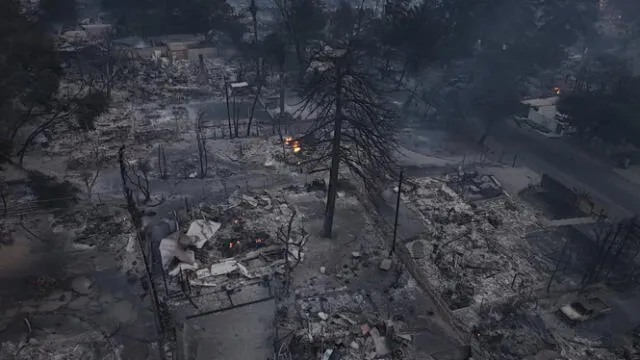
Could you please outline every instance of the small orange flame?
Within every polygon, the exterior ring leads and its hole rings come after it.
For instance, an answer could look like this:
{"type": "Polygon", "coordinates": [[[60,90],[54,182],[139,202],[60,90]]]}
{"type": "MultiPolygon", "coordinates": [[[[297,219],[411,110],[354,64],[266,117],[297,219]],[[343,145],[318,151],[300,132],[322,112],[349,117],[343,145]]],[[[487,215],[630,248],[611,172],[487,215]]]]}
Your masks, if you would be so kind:
{"type": "Polygon", "coordinates": [[[234,243],[232,242],[229,243],[229,248],[232,249],[234,245],[234,243]]]}
{"type": "Polygon", "coordinates": [[[233,219],[232,222],[233,224],[237,224],[241,222],[240,221],[239,219],[233,219]]]}
{"type": "Polygon", "coordinates": [[[297,141],[294,141],[292,145],[293,149],[293,152],[296,153],[300,152],[301,150],[300,142],[296,140],[297,141]]]}
{"type": "Polygon", "coordinates": [[[556,95],[560,95],[561,91],[562,90],[558,87],[554,87],[553,90],[553,91],[556,95]]]}
{"type": "Polygon", "coordinates": [[[263,243],[263,239],[259,238],[257,238],[255,242],[257,243],[255,244],[259,244],[263,243]]]}
{"type": "Polygon", "coordinates": [[[288,145],[289,143],[293,141],[293,138],[289,136],[284,138],[284,143],[288,145]]]}

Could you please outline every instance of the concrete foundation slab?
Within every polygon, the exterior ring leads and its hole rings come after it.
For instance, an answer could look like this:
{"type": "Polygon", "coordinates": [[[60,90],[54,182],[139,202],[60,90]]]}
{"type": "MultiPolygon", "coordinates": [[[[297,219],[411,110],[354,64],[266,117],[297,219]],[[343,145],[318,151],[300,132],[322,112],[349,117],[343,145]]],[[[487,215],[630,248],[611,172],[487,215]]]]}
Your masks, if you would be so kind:
{"type": "Polygon", "coordinates": [[[184,334],[182,338],[185,354],[184,360],[204,360],[217,359],[232,360],[265,359],[273,358],[273,341],[275,334],[274,320],[276,307],[274,298],[264,301],[253,303],[235,308],[193,318],[186,321],[184,334]]]}

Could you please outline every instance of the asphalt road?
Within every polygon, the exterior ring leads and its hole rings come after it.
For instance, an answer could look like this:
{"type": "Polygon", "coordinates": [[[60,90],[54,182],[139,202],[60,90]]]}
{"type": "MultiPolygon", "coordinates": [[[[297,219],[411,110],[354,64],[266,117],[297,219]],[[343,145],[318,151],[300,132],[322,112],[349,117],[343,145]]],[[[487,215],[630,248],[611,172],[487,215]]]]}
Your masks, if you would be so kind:
{"type": "Polygon", "coordinates": [[[576,330],[578,334],[586,338],[594,337],[599,338],[606,337],[618,334],[626,334],[633,330],[640,325],[640,313],[636,310],[640,304],[640,292],[636,289],[621,293],[603,294],[602,299],[611,306],[611,312],[603,316],[601,316],[576,326],[576,330]]]}
{"type": "Polygon", "coordinates": [[[610,165],[591,157],[567,143],[561,138],[547,138],[531,130],[521,129],[515,126],[506,126],[495,133],[494,137],[497,143],[507,151],[518,154],[519,161],[535,171],[541,173],[546,173],[578,189],[584,190],[597,199],[611,205],[610,209],[613,216],[628,216],[634,214],[640,214],[640,186],[618,175],[610,165]]]}

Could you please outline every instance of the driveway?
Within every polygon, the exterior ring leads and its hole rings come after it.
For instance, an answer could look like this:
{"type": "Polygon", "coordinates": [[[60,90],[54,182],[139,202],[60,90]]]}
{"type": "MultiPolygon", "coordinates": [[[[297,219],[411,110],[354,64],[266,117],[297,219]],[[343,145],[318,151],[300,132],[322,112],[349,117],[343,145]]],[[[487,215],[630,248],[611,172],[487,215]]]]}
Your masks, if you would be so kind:
{"type": "Polygon", "coordinates": [[[191,329],[186,334],[184,341],[190,346],[185,360],[205,360],[210,359],[243,360],[247,359],[266,360],[273,358],[273,342],[275,334],[275,329],[274,325],[276,308],[275,300],[270,299],[251,303],[235,308],[196,317],[188,320],[186,325],[191,329]]]}

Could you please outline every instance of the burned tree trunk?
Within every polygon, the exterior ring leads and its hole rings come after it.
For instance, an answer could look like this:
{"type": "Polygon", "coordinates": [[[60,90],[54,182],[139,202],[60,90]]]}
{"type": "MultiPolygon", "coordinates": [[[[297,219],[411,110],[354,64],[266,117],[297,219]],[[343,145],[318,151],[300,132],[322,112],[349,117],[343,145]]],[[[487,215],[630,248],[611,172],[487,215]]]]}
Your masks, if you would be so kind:
{"type": "Polygon", "coordinates": [[[546,291],[548,294],[550,291],[550,289],[554,278],[559,269],[560,266],[564,259],[568,244],[569,244],[569,240],[564,240],[564,243],[557,261],[556,261],[554,269],[551,275],[547,284],[546,291]]]}
{"type": "Polygon", "coordinates": [[[164,146],[160,145],[158,148],[158,169],[160,176],[161,179],[166,180],[168,177],[168,172],[167,161],[164,146]]]}
{"type": "Polygon", "coordinates": [[[247,137],[249,137],[252,123],[254,117],[255,111],[263,85],[263,84],[262,80],[259,80],[258,85],[254,99],[252,105],[249,116],[246,134],[247,137]]]}
{"type": "Polygon", "coordinates": [[[280,85],[279,94],[279,113],[277,117],[277,124],[274,122],[272,132],[275,133],[277,129],[277,131],[282,149],[282,153],[283,159],[285,163],[287,162],[286,147],[285,141],[282,128],[285,117],[285,113],[284,111],[285,107],[284,68],[282,64],[279,67],[280,74],[279,75],[279,87],[280,85]]]}
{"type": "Polygon", "coordinates": [[[261,59],[260,52],[258,49],[259,36],[258,35],[258,27],[257,14],[258,8],[255,0],[251,0],[250,3],[249,9],[252,19],[253,30],[254,42],[254,47],[256,54],[255,58],[256,66],[256,79],[258,83],[261,81],[261,59]]]}
{"type": "Polygon", "coordinates": [[[226,81],[225,84],[225,96],[226,106],[228,118],[228,122],[229,138],[233,137],[232,136],[232,125],[230,103],[229,95],[230,97],[229,90],[229,85],[226,81]]]}
{"type": "Polygon", "coordinates": [[[331,153],[331,163],[328,190],[323,228],[323,236],[329,238],[331,237],[332,233],[333,222],[335,211],[335,205],[337,193],[337,187],[339,172],[341,145],[342,121],[342,96],[341,98],[343,77],[339,69],[336,79],[336,97],[333,135],[331,153]]]}
{"type": "Polygon", "coordinates": [[[303,248],[309,236],[306,230],[301,226],[298,232],[293,232],[293,224],[298,212],[292,207],[292,213],[287,223],[286,229],[284,225],[280,226],[277,232],[277,240],[284,245],[285,261],[285,271],[282,292],[279,296],[285,296],[289,293],[292,281],[292,271],[303,261],[303,248]]]}
{"type": "Polygon", "coordinates": [[[276,134],[276,127],[282,125],[282,116],[284,115],[285,101],[285,67],[287,60],[287,44],[283,34],[277,31],[268,35],[263,42],[263,48],[266,55],[264,61],[277,68],[278,76],[279,100],[279,115],[276,119],[272,119],[272,134],[276,134]]]}
{"type": "Polygon", "coordinates": [[[259,49],[257,12],[258,10],[256,0],[251,0],[250,3],[249,10],[252,18],[254,41],[255,58],[256,76],[257,89],[252,105],[249,116],[246,134],[247,137],[250,136],[251,125],[253,120],[255,109],[259,98],[263,83],[262,71],[261,67],[261,51],[257,50],[259,49]]]}
{"type": "Polygon", "coordinates": [[[278,127],[282,127],[282,122],[284,118],[285,114],[285,99],[286,93],[284,69],[283,67],[280,68],[279,79],[279,116],[278,127]]]}
{"type": "Polygon", "coordinates": [[[196,139],[198,148],[199,164],[199,177],[204,179],[207,175],[208,169],[208,161],[206,145],[206,137],[200,132],[196,134],[196,139]]]}
{"type": "Polygon", "coordinates": [[[128,174],[125,157],[125,148],[123,145],[119,150],[119,160],[120,172],[123,189],[123,193],[127,203],[127,209],[130,215],[133,224],[135,228],[135,234],[143,261],[145,269],[146,279],[150,286],[153,302],[152,301],[153,312],[155,316],[156,324],[159,333],[164,333],[164,323],[162,319],[161,312],[162,308],[159,299],[155,283],[153,279],[151,268],[148,257],[145,253],[145,241],[146,237],[143,230],[142,218],[143,212],[139,210],[134,199],[133,192],[128,185],[128,181],[130,177],[128,174]]]}
{"type": "Polygon", "coordinates": [[[589,268],[589,271],[584,274],[582,281],[582,286],[585,287],[595,282],[597,282],[600,277],[602,271],[606,264],[608,257],[611,253],[612,249],[617,241],[619,234],[621,230],[621,226],[619,224],[615,229],[604,223],[599,225],[607,227],[601,231],[596,231],[597,240],[600,244],[598,252],[594,258],[592,264],[589,268]]]}
{"type": "Polygon", "coordinates": [[[87,195],[90,201],[92,197],[93,188],[97,180],[104,165],[105,161],[105,155],[103,151],[97,146],[92,152],[93,168],[94,168],[93,172],[89,171],[90,170],[85,171],[80,175],[85,185],[87,191],[87,195]]]}
{"type": "MultiPolygon", "coordinates": [[[[296,212],[294,210],[288,222],[286,233],[282,227],[279,229],[278,236],[279,241],[285,243],[285,276],[283,288],[284,289],[283,293],[287,295],[291,284],[291,275],[292,269],[295,265],[291,264],[289,260],[290,258],[290,252],[291,238],[292,228],[293,222],[296,216],[296,212]]],[[[298,256],[298,261],[300,260],[298,256]]]]}
{"type": "Polygon", "coordinates": [[[202,124],[202,118],[204,114],[200,113],[197,119],[196,126],[196,136],[197,146],[199,161],[199,174],[200,178],[204,178],[207,176],[208,168],[208,154],[206,144],[206,136],[203,131],[202,124]]]}
{"type": "Polygon", "coordinates": [[[232,105],[233,109],[233,117],[234,135],[237,139],[239,136],[239,116],[240,116],[239,112],[239,108],[237,103],[235,94],[233,94],[233,101],[232,105]]]}
{"type": "Polygon", "coordinates": [[[128,168],[124,153],[126,148],[123,145],[119,150],[119,162],[121,179],[123,187],[123,191],[125,198],[127,202],[127,209],[131,217],[133,223],[137,230],[142,227],[142,213],[137,207],[136,203],[134,199],[133,192],[129,186],[129,182],[131,178],[128,172],[128,168]]]}
{"type": "Polygon", "coordinates": [[[0,187],[0,197],[2,201],[3,207],[3,217],[6,217],[8,212],[8,206],[5,192],[4,187],[0,187]]]}
{"type": "Polygon", "coordinates": [[[142,203],[146,204],[150,201],[151,197],[151,192],[150,181],[149,177],[151,168],[149,162],[144,159],[138,159],[134,165],[128,166],[129,171],[125,172],[125,174],[127,177],[128,184],[134,187],[137,191],[137,196],[138,200],[140,193],[143,197],[142,203]]]}
{"type": "Polygon", "coordinates": [[[83,181],[85,185],[87,192],[87,196],[89,200],[92,200],[93,188],[95,184],[100,173],[100,168],[93,173],[93,174],[89,172],[83,172],[81,175],[83,181]]]}
{"type": "Polygon", "coordinates": [[[139,164],[137,169],[137,173],[134,175],[137,177],[136,186],[143,196],[143,203],[145,204],[149,202],[151,198],[151,191],[149,177],[149,170],[148,163],[144,162],[139,164]]]}
{"type": "Polygon", "coordinates": [[[299,113],[313,113],[317,123],[302,137],[309,140],[308,148],[313,149],[313,153],[301,164],[311,173],[329,170],[329,186],[326,203],[323,233],[324,237],[330,237],[332,233],[340,165],[344,166],[362,182],[369,195],[378,192],[384,179],[395,176],[396,171],[394,163],[396,114],[382,96],[382,91],[376,88],[372,79],[373,75],[367,72],[366,67],[356,61],[359,57],[347,50],[330,50],[317,56],[316,63],[322,63],[322,67],[314,70],[306,81],[303,91],[303,106],[299,109],[299,113]]]}

